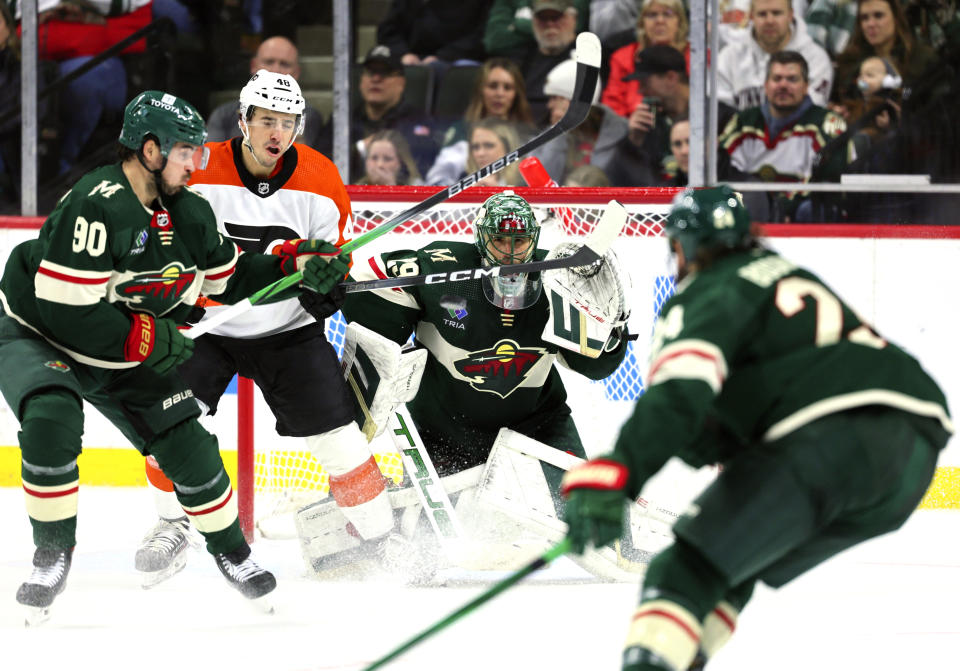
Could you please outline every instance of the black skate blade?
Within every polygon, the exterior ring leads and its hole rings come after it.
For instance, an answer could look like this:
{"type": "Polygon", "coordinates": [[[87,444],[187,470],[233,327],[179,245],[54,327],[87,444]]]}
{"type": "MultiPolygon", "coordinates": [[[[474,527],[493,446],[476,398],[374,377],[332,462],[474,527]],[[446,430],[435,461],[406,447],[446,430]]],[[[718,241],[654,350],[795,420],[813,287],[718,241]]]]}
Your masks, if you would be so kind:
{"type": "Polygon", "coordinates": [[[50,619],[51,613],[51,606],[42,607],[30,606],[23,606],[25,613],[24,627],[31,628],[39,627],[50,619]]]}

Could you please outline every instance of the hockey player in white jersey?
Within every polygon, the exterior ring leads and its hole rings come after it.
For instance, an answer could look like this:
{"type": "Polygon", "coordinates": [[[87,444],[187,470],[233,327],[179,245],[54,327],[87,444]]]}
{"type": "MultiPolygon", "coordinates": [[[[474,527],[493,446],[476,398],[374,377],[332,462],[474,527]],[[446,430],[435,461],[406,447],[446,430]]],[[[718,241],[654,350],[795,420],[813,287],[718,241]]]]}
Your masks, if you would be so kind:
{"type": "MultiPolygon", "coordinates": [[[[216,413],[218,402],[235,373],[254,380],[274,414],[279,435],[304,437],[310,450],[330,476],[330,493],[360,536],[368,541],[385,535],[392,529],[393,519],[381,473],[357,424],[335,350],[325,338],[323,320],[338,310],[344,294],[335,290],[330,294],[309,294],[259,306],[197,338],[193,359],[179,370],[209,414],[216,413]]],[[[239,138],[207,145],[211,156],[206,170],[195,172],[189,186],[210,200],[222,235],[232,238],[245,253],[279,254],[299,270],[311,254],[335,255],[351,234],[352,221],[350,201],[336,168],[327,157],[294,140],[303,130],[305,101],[293,77],[259,70],[240,92],[239,138]]],[[[144,586],[152,586],[183,568],[191,533],[168,480],[150,459],[147,468],[160,519],[143,540],[135,558],[136,568],[144,574],[144,586]]],[[[225,308],[209,303],[204,306],[207,318],[225,308]]]]}

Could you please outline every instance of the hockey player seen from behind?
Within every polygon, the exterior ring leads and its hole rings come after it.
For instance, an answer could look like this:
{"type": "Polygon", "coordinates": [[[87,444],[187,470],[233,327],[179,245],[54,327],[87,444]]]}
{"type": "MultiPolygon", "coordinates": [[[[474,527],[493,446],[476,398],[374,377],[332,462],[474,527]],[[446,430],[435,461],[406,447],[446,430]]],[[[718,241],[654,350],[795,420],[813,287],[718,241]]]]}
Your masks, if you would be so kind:
{"type": "MultiPolygon", "coordinates": [[[[317,292],[287,293],[287,299],[259,305],[196,339],[194,356],[178,372],[208,413],[213,415],[230,381],[238,373],[255,381],[276,419],[278,434],[305,438],[312,453],[330,475],[330,492],[363,539],[379,538],[392,529],[393,518],[380,472],[363,436],[353,419],[352,403],[339,369],[337,354],[326,339],[323,319],[337,311],[344,295],[334,284],[345,276],[350,259],[338,250],[352,231],[351,203],[335,166],[325,156],[295,141],[303,129],[304,99],[294,78],[261,70],[254,74],[240,93],[239,127],[243,137],[207,145],[211,158],[206,169],[193,174],[190,185],[211,204],[220,234],[237,244],[250,258],[280,259],[287,273],[303,269],[306,283],[312,267],[330,270],[329,280],[317,292]]],[[[134,560],[148,586],[167,578],[184,566],[190,536],[188,520],[175,501],[174,487],[150,459],[147,466],[160,520],[142,542],[134,560]]],[[[210,300],[205,305],[207,319],[225,308],[210,300]]]]}
{"type": "Polygon", "coordinates": [[[673,455],[696,467],[719,462],[723,469],[674,525],[675,542],[656,556],[649,566],[625,644],[624,671],[681,671],[710,658],[731,637],[738,617],[759,580],[776,589],[852,545],[899,528],[918,505],[932,479],[938,455],[954,429],[942,391],[911,355],[883,338],[814,275],[760,245],[751,232],[750,217],[735,191],[724,186],[679,194],[664,226],[678,269],[677,293],[663,306],[655,331],[646,391],[621,430],[612,453],[568,472],[563,483],[573,552],[619,537],[624,498],[634,498],[673,455]]]}
{"type": "Polygon", "coordinates": [[[23,486],[36,548],[33,573],[17,592],[17,600],[32,609],[27,622],[41,620],[65,585],[76,541],[79,474],[77,464],[83,428],[82,399],[89,402],[108,418],[142,454],[153,456],[174,483],[178,515],[188,514],[226,579],[250,599],[262,597],[275,588],[275,577],[255,564],[239,527],[236,502],[214,438],[197,422],[200,412],[189,384],[176,374],[176,366],[189,358],[195,344],[178,331],[200,293],[233,304],[285,275],[280,256],[241,254],[236,244],[220,235],[209,202],[184,186],[203,162],[204,120],[190,104],[166,92],[146,91],[127,104],[120,139],[120,162],[88,172],[62,199],[44,223],[38,238],[18,245],[9,256],[0,285],[0,389],[19,420],[23,486]]]}
{"type": "MultiPolygon", "coordinates": [[[[541,273],[489,276],[482,279],[348,294],[342,309],[346,317],[402,345],[414,332],[416,346],[429,352],[416,396],[406,404],[428,454],[442,477],[484,465],[501,429],[508,428],[558,450],[583,458],[585,454],[556,363],[592,379],[604,379],[618,367],[626,354],[625,312],[602,340],[586,355],[545,340],[544,333],[556,323],[541,273]]],[[[355,265],[350,276],[358,281],[384,277],[439,273],[482,266],[493,267],[545,259],[549,251],[538,247],[540,226],[528,202],[506,190],[488,198],[479,209],[474,224],[474,243],[439,239],[419,249],[392,251],[355,265]]],[[[546,480],[558,500],[560,469],[545,470],[546,480]]]]}

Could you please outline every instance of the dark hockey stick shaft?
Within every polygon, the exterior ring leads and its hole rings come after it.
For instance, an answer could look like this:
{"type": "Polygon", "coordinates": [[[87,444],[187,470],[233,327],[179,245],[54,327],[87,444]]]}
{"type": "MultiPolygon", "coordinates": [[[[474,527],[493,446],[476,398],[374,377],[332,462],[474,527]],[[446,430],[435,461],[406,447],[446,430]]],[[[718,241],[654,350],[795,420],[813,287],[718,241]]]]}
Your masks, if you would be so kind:
{"type": "MultiPolygon", "coordinates": [[[[433,195],[377,227],[343,245],[342,251],[349,253],[378,238],[405,222],[438,204],[455,196],[464,190],[477,184],[480,180],[497,172],[526,156],[539,147],[581,124],[586,118],[592,105],[593,96],[599,76],[601,52],[598,38],[593,33],[585,32],[578,35],[576,44],[577,68],[574,96],[564,116],[555,124],[517,149],[433,195]]],[[[195,338],[248,310],[254,305],[279,293],[300,282],[302,274],[298,271],[259,290],[246,299],[223,311],[216,317],[191,329],[190,337],[195,338]]]]}
{"type": "Polygon", "coordinates": [[[540,272],[552,269],[586,266],[596,262],[603,258],[607,251],[624,228],[628,215],[623,205],[616,201],[610,201],[597,225],[582,247],[570,256],[540,261],[532,261],[524,263],[463,269],[423,275],[414,275],[346,283],[339,285],[348,293],[355,292],[436,284],[526,273],[540,272]]]}
{"type": "Polygon", "coordinates": [[[395,659],[411,648],[440,631],[522,580],[527,576],[545,566],[558,557],[570,550],[570,540],[566,538],[537,558],[498,583],[477,597],[428,628],[405,642],[387,654],[366,667],[361,671],[373,671],[382,667],[395,659]]]}

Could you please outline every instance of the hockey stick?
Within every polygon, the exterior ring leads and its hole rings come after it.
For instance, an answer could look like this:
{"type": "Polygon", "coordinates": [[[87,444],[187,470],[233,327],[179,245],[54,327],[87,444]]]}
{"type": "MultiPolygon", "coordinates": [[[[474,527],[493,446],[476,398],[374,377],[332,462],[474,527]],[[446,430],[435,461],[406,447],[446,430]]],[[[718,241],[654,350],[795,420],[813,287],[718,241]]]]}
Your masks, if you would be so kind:
{"type": "Polygon", "coordinates": [[[393,412],[393,416],[387,428],[390,432],[395,446],[400,453],[406,471],[413,485],[424,511],[430,522],[444,550],[449,552],[448,542],[465,538],[465,534],[440,478],[405,405],[401,404],[393,412]]]}
{"type": "MultiPolygon", "coordinates": [[[[601,60],[601,48],[598,36],[584,31],[577,36],[575,53],[577,64],[575,91],[567,111],[558,122],[515,150],[431,196],[379,226],[347,243],[341,248],[343,252],[350,253],[434,206],[453,197],[487,177],[528,155],[535,149],[581,124],[586,118],[592,105],[593,96],[599,75],[601,60]]],[[[254,305],[281,292],[300,281],[302,276],[300,272],[296,272],[265,287],[184,333],[187,337],[195,338],[247,311],[254,305]]]]}
{"type": "Polygon", "coordinates": [[[571,548],[569,538],[565,538],[537,558],[498,583],[480,595],[427,629],[416,635],[387,654],[366,667],[361,671],[373,671],[382,667],[427,638],[440,631],[489,600],[496,596],[565,553],[571,548]]]}
{"type": "Polygon", "coordinates": [[[437,273],[343,283],[339,285],[348,293],[381,289],[426,285],[477,279],[571,267],[588,266],[602,259],[626,224],[628,214],[622,204],[614,200],[610,200],[600,220],[585,241],[584,245],[570,256],[555,259],[514,264],[464,269],[437,273]]]}

